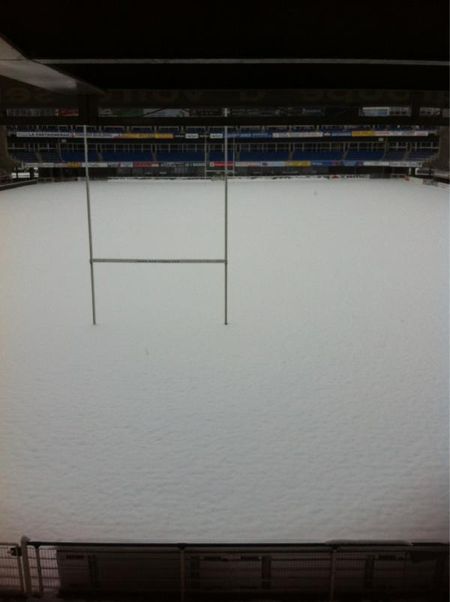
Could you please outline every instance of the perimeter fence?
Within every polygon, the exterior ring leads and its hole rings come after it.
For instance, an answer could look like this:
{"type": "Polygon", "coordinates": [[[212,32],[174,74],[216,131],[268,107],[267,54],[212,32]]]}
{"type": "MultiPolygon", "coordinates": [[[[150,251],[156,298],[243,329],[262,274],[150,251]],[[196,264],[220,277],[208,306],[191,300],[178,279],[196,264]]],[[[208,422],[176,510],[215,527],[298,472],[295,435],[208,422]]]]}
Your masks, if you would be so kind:
{"type": "Polygon", "coordinates": [[[292,599],[332,601],[349,600],[426,600],[437,602],[448,600],[448,545],[400,542],[329,542],[322,544],[214,544],[88,543],[32,541],[24,537],[20,544],[0,543],[0,596],[84,596],[107,597],[142,596],[147,599],[192,601],[197,600],[285,600],[292,599]]]}

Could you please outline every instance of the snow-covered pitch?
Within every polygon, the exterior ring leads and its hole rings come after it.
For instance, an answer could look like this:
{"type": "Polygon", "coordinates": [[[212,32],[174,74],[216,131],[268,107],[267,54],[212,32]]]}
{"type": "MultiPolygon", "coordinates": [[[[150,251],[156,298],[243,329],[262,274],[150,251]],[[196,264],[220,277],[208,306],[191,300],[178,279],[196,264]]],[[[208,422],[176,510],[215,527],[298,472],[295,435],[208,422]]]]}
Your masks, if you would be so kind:
{"type": "MultiPolygon", "coordinates": [[[[23,534],[36,538],[67,540],[225,541],[321,541],[334,538],[446,540],[448,535],[449,233],[448,194],[445,190],[402,181],[309,179],[288,181],[254,180],[229,181],[229,326],[223,326],[223,265],[163,265],[95,264],[98,325],[92,326],[85,191],[84,183],[41,184],[0,193],[0,540],[15,540],[23,534]]],[[[194,181],[91,183],[95,257],[192,258],[223,258],[223,183],[194,181]]]]}

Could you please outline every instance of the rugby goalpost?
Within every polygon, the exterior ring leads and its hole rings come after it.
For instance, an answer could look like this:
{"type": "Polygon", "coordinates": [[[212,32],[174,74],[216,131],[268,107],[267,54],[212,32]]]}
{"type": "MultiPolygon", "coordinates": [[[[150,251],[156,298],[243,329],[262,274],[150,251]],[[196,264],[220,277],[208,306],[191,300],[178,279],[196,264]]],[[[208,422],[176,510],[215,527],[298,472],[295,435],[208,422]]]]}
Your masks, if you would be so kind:
{"type": "MultiPolygon", "coordinates": [[[[222,264],[224,267],[224,325],[228,325],[228,128],[226,124],[224,127],[224,257],[220,259],[188,259],[184,258],[176,259],[142,258],[106,258],[94,257],[93,250],[93,239],[90,190],[89,165],[87,131],[87,125],[83,126],[85,169],[86,195],[89,249],[92,316],[93,325],[97,325],[95,289],[95,279],[94,264],[99,263],[172,264],[222,264]]],[[[228,109],[224,108],[224,116],[228,117],[228,109]]]]}

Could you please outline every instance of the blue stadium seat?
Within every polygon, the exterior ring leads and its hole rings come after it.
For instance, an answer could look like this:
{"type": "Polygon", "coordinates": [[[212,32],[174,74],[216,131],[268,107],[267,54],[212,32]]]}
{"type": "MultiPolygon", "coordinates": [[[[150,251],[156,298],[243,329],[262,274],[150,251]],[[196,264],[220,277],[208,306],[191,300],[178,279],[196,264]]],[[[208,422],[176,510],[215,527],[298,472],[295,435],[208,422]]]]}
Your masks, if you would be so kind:
{"type": "Polygon", "coordinates": [[[403,160],[405,155],[405,151],[403,150],[390,150],[385,153],[383,160],[390,161],[401,161],[403,160]]]}
{"type": "Polygon", "coordinates": [[[204,153],[200,151],[194,151],[190,152],[157,152],[157,160],[163,162],[199,162],[204,161],[204,153]]]}
{"type": "Polygon", "coordinates": [[[262,162],[279,161],[287,161],[289,157],[289,151],[265,152],[241,151],[240,156],[240,161],[258,161],[262,162]]]}
{"type": "Polygon", "coordinates": [[[43,162],[56,163],[63,161],[57,152],[53,150],[53,151],[52,151],[43,150],[39,151],[43,162]]]}
{"type": "MultiPolygon", "coordinates": [[[[83,162],[85,158],[84,151],[62,151],[61,154],[63,161],[68,162],[83,162]]],[[[96,151],[88,151],[88,160],[94,162],[99,161],[98,155],[96,151]]]]}
{"type": "Polygon", "coordinates": [[[293,156],[293,160],[300,161],[304,160],[311,161],[338,161],[343,159],[343,155],[342,151],[326,151],[322,152],[300,151],[294,151],[293,156]]]}
{"type": "Polygon", "coordinates": [[[349,151],[346,158],[348,160],[358,160],[356,161],[362,160],[373,161],[382,160],[384,153],[383,151],[349,151]]]}
{"type": "MultiPolygon", "coordinates": [[[[220,162],[224,161],[224,152],[220,151],[211,151],[209,154],[209,161],[214,162],[220,162]]],[[[232,161],[233,159],[233,154],[230,150],[228,153],[228,161],[232,161]]]]}
{"type": "Polygon", "coordinates": [[[104,161],[111,162],[150,162],[154,160],[152,153],[149,151],[104,151],[102,154],[104,161]]]}

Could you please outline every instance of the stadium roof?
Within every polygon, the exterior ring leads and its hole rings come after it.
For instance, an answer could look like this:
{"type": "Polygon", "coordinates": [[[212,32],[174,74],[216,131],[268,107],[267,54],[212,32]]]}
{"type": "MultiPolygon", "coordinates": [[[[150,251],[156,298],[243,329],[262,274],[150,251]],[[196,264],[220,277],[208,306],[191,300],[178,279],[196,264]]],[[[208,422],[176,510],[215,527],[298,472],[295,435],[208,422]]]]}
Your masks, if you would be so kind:
{"type": "MultiPolygon", "coordinates": [[[[246,105],[246,96],[233,97],[232,92],[261,90],[269,94],[248,94],[248,104],[293,104],[292,91],[322,90],[378,90],[381,102],[388,97],[380,92],[406,90],[412,92],[449,92],[449,8],[447,2],[439,0],[427,3],[415,0],[378,1],[373,3],[361,0],[270,3],[269,8],[261,2],[221,3],[137,3],[99,0],[89,3],[66,1],[38,3],[25,11],[23,4],[3,0],[0,34],[18,56],[13,63],[0,48],[0,75],[18,81],[58,93],[98,96],[129,90],[130,103],[136,104],[137,90],[191,92],[183,95],[183,106],[203,104],[220,104],[220,90],[225,103],[246,105]],[[206,93],[200,100],[193,92],[206,93]]],[[[179,94],[174,103],[181,104],[179,94]]],[[[441,96],[441,105],[448,96],[441,96]]],[[[9,84],[3,80],[2,89],[9,84]]]]}

